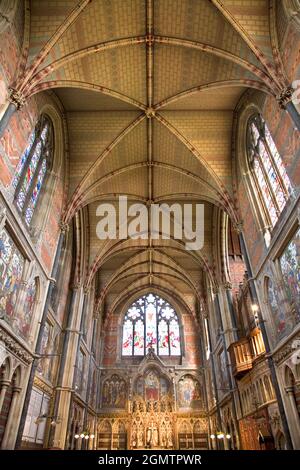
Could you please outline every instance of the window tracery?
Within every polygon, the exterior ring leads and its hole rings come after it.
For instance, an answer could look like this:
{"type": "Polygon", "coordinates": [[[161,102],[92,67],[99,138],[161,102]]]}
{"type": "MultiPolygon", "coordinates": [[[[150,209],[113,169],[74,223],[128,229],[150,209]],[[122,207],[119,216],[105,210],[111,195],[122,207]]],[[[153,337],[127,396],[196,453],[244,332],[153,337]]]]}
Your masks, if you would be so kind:
{"type": "Polygon", "coordinates": [[[165,300],[155,294],[149,293],[136,300],[129,308],[124,318],[123,327],[122,356],[144,356],[149,348],[153,348],[156,354],[164,356],[178,356],[181,354],[180,333],[178,318],[174,308],[165,300]]]}
{"type": "Polygon", "coordinates": [[[29,227],[47,175],[47,171],[51,168],[53,152],[53,128],[49,118],[43,114],[31,134],[26,148],[20,160],[15,173],[12,184],[15,190],[15,203],[19,211],[23,216],[26,223],[29,227]]]}
{"type": "Polygon", "coordinates": [[[256,114],[249,120],[247,138],[248,160],[253,173],[257,189],[258,195],[263,207],[267,221],[270,227],[274,227],[292,192],[292,187],[281,157],[267,125],[260,114],[256,114]]]}

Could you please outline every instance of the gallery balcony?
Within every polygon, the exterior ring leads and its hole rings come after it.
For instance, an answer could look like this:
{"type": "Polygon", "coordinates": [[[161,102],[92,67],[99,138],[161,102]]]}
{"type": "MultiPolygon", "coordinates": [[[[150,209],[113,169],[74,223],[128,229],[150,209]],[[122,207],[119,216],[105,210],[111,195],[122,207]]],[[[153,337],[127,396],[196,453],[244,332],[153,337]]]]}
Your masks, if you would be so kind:
{"type": "Polygon", "coordinates": [[[249,337],[245,337],[236,342],[231,344],[228,349],[230,355],[233,373],[236,378],[240,378],[246,373],[251,370],[256,359],[265,354],[265,347],[261,331],[257,326],[250,332],[249,337]]]}
{"type": "Polygon", "coordinates": [[[240,378],[246,373],[252,369],[252,364],[253,356],[251,350],[250,344],[248,338],[243,338],[238,341],[230,345],[228,349],[230,356],[232,367],[233,374],[236,378],[240,378]]]}
{"type": "Polygon", "coordinates": [[[261,330],[257,327],[250,332],[250,340],[253,357],[254,360],[265,353],[266,352],[261,330]]]}

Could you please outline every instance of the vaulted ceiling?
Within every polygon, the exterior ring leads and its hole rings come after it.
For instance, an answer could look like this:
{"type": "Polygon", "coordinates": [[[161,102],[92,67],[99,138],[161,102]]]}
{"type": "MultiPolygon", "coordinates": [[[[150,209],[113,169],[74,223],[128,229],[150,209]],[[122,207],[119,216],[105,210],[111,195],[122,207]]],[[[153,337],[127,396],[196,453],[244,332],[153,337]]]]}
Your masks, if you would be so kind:
{"type": "Polygon", "coordinates": [[[231,148],[233,112],[243,93],[250,87],[275,96],[286,83],[285,75],[278,71],[276,16],[276,2],[265,0],[110,0],[67,0],[58,2],[53,0],[32,0],[27,13],[29,67],[19,83],[23,93],[27,96],[52,88],[65,108],[68,128],[70,172],[69,201],[65,216],[68,222],[80,208],[89,207],[89,270],[87,282],[97,273],[101,300],[109,310],[139,290],[151,286],[166,292],[176,292],[193,310],[196,298],[200,298],[204,271],[214,277],[216,272],[216,254],[215,243],[221,208],[235,221],[239,219],[233,196],[231,148]],[[203,251],[187,252],[179,240],[132,240],[100,241],[96,235],[96,208],[100,201],[116,202],[117,196],[126,194],[134,202],[205,202],[205,243],[203,251]]]}

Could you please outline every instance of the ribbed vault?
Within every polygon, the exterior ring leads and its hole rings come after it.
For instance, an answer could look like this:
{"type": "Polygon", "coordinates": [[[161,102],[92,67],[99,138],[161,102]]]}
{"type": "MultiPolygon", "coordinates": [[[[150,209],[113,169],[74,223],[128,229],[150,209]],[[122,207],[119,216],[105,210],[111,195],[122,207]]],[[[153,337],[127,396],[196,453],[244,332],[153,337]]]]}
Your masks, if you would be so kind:
{"type": "Polygon", "coordinates": [[[84,282],[88,287],[96,274],[98,285],[98,309],[104,302],[108,311],[112,311],[135,292],[151,287],[175,294],[193,310],[196,301],[201,302],[204,271],[215,283],[215,255],[216,237],[214,220],[219,211],[225,211],[234,222],[238,222],[239,216],[234,200],[232,180],[231,147],[233,112],[243,93],[250,88],[276,97],[289,84],[283,72],[278,45],[275,1],[269,0],[236,2],[229,0],[116,0],[109,2],[102,0],[67,0],[63,2],[34,0],[26,3],[26,11],[23,64],[13,87],[23,99],[42,91],[53,89],[65,108],[69,137],[70,181],[68,202],[63,219],[69,223],[80,209],[87,208],[89,217],[89,267],[84,282]],[[186,252],[183,240],[128,240],[100,241],[96,235],[96,208],[100,201],[116,204],[119,195],[128,195],[130,202],[177,202],[182,205],[191,201],[205,203],[205,248],[198,252],[186,252]]]}

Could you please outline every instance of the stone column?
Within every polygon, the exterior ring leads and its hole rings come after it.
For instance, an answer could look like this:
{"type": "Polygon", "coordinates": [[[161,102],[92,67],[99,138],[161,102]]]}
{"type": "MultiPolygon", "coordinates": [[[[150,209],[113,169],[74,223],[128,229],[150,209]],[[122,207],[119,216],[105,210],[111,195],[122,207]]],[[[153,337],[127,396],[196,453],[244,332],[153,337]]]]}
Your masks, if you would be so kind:
{"type": "Polygon", "coordinates": [[[220,314],[221,316],[219,320],[221,323],[221,328],[224,333],[226,340],[227,347],[233,342],[237,341],[237,328],[236,315],[233,304],[232,293],[232,286],[230,282],[227,282],[220,286],[217,292],[220,314]]]}
{"type": "Polygon", "coordinates": [[[6,392],[10,384],[10,381],[8,380],[3,380],[0,385],[1,385],[0,398],[0,412],[1,412],[6,392]]]}
{"type": "Polygon", "coordinates": [[[294,391],[294,386],[290,386],[285,388],[287,402],[289,410],[288,411],[289,424],[291,433],[292,441],[293,441],[294,449],[300,449],[300,422],[299,415],[296,404],[295,400],[294,391]]]}
{"type": "Polygon", "coordinates": [[[67,326],[65,330],[65,338],[62,353],[57,385],[56,390],[56,394],[54,410],[54,415],[57,420],[52,439],[52,446],[56,448],[64,449],[67,434],[71,401],[74,391],[73,387],[76,362],[81,332],[80,328],[81,322],[83,303],[83,288],[79,285],[74,285],[72,289],[72,295],[69,310],[69,314],[67,326]]]}
{"type": "MultiPolygon", "coordinates": [[[[223,348],[225,356],[227,376],[229,387],[228,393],[230,393],[232,402],[233,419],[237,429],[239,429],[238,425],[237,414],[238,397],[236,392],[237,388],[232,374],[232,370],[230,362],[228,350],[227,349],[234,337],[231,333],[224,328],[223,318],[227,319],[224,311],[222,316],[222,313],[220,299],[219,300],[220,292],[218,288],[214,293],[214,297],[215,307],[216,313],[219,319],[219,322],[221,329],[220,333],[222,338],[223,348]]],[[[226,440],[224,437],[223,444],[226,449],[226,440]]],[[[238,440],[240,443],[240,437],[238,434],[238,440]]],[[[222,428],[221,431],[225,432],[222,428]]]]}
{"type": "MultiPolygon", "coordinates": [[[[207,319],[208,340],[209,340],[210,345],[211,349],[210,356],[211,367],[212,377],[212,383],[214,392],[216,408],[216,412],[217,424],[218,430],[222,428],[222,421],[219,403],[219,397],[217,380],[216,375],[215,359],[215,355],[214,348],[211,337],[211,329],[209,319],[207,319]]],[[[212,432],[216,432],[216,428],[212,428],[212,432]]]]}
{"type": "Polygon", "coordinates": [[[27,414],[29,404],[33,385],[34,379],[40,356],[41,350],[41,346],[43,335],[44,329],[46,322],[52,293],[55,282],[58,272],[58,268],[60,256],[66,234],[69,228],[67,224],[61,224],[61,231],[58,242],[55,256],[50,280],[46,299],[43,310],[42,318],[41,318],[37,341],[35,349],[35,353],[37,357],[34,360],[32,364],[27,386],[23,408],[19,426],[17,438],[16,443],[16,448],[20,447],[27,414]]]}
{"type": "Polygon", "coordinates": [[[14,444],[12,441],[12,439],[15,435],[14,429],[20,410],[18,409],[20,404],[19,399],[21,388],[19,387],[13,387],[13,391],[8,418],[6,424],[5,430],[1,446],[2,449],[14,449],[14,444]]]}

